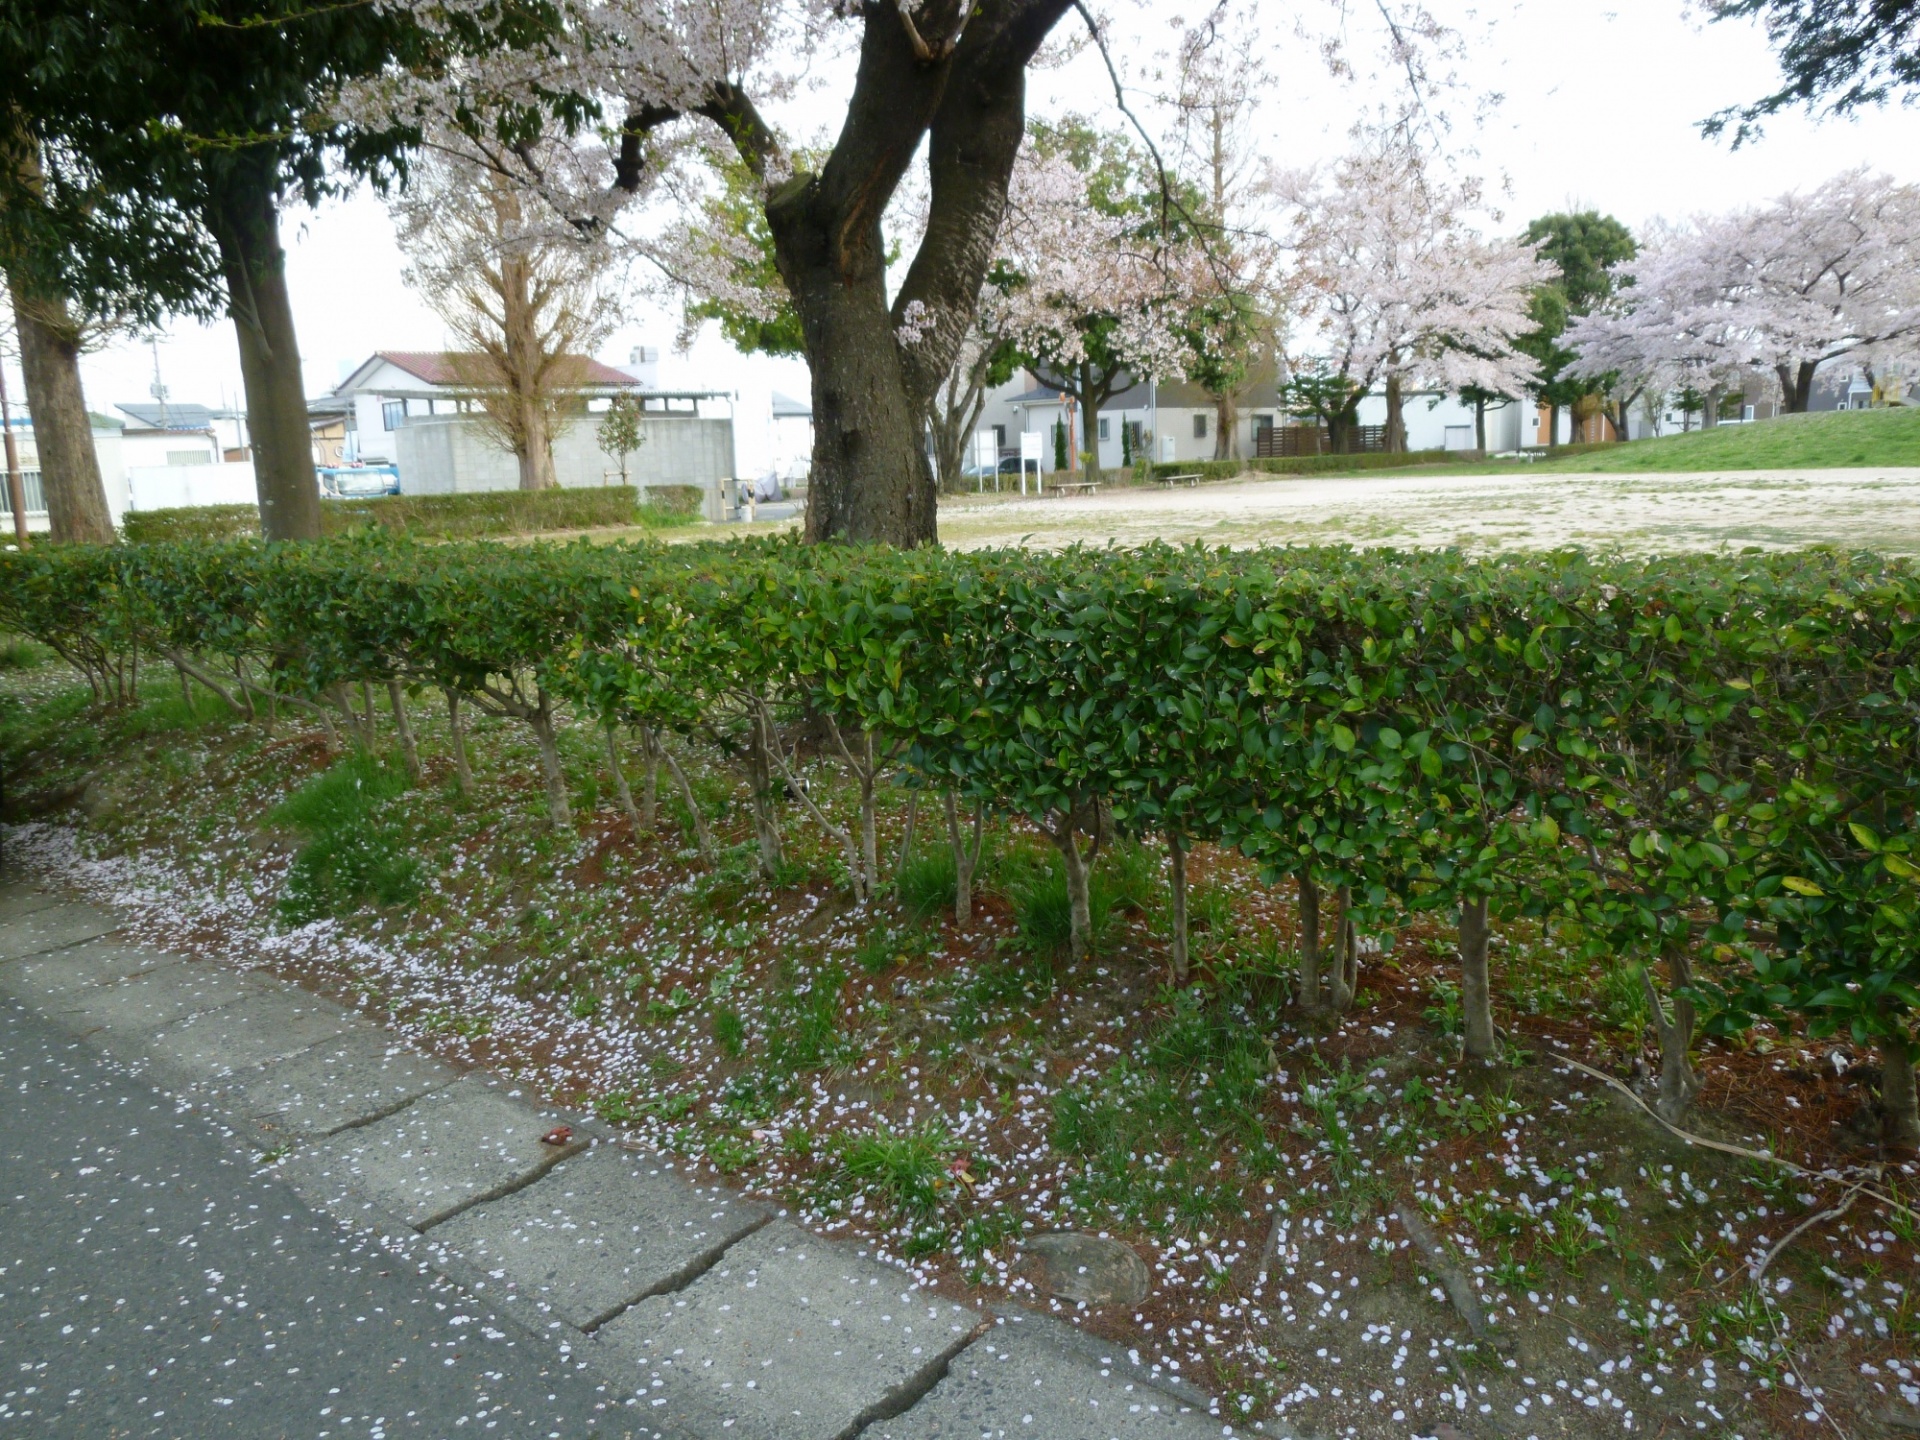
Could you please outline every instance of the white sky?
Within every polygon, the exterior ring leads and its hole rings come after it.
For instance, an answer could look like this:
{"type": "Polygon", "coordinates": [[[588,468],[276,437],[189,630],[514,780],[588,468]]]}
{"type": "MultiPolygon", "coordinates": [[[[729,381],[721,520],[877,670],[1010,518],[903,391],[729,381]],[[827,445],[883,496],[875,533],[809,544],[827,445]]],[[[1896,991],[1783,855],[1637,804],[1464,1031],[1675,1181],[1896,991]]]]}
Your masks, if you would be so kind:
{"type": "MultiPolygon", "coordinates": [[[[1920,109],[1891,109],[1853,121],[1816,124],[1798,113],[1777,119],[1762,140],[1738,152],[1699,136],[1698,120],[1726,105],[1757,97],[1777,85],[1777,69],[1756,27],[1740,24],[1700,26],[1670,0],[1601,0],[1603,9],[1556,0],[1429,0],[1434,12],[1465,35],[1471,50],[1465,77],[1475,89],[1506,97],[1479,132],[1455,138],[1477,153],[1462,165],[1511,190],[1503,208],[1513,228],[1545,210],[1592,206],[1637,226],[1650,218],[1732,208],[1866,163],[1902,181],[1920,180],[1920,109]]],[[[403,261],[381,203],[364,193],[288,216],[289,280],[310,395],[323,392],[374,349],[441,349],[444,325],[400,280],[403,261]]],[[[1314,51],[1294,37],[1295,2],[1244,0],[1260,18],[1270,66],[1281,79],[1261,118],[1273,154],[1290,165],[1330,157],[1344,149],[1347,129],[1377,85],[1334,86],[1314,51]]],[[[806,395],[805,368],[797,362],[738,356],[709,328],[688,356],[673,353],[674,317],[643,312],[601,349],[604,358],[620,364],[638,343],[662,348],[664,386],[740,391],[742,419],[764,414],[768,388],[806,395]]],[[[162,376],[175,402],[238,404],[241,388],[231,326],[173,325],[158,345],[162,376]]],[[[122,343],[86,357],[82,372],[91,409],[147,399],[154,361],[145,343],[122,343]]],[[[1122,56],[1144,56],[1168,41],[1173,22],[1211,9],[1199,0],[1111,0],[1122,56]]],[[[1111,93],[1091,50],[1062,69],[1034,78],[1032,108],[1090,110],[1111,93]]],[[[799,130],[834,127],[830,89],[818,115],[794,115],[799,130]]],[[[762,462],[753,425],[741,434],[743,474],[762,462]]],[[[1364,0],[1346,0],[1357,16],[1371,10],[1364,0]]],[[[1355,33],[1355,53],[1367,52],[1366,36],[1355,33]]],[[[1123,123],[1109,102],[1103,118],[1123,123]]]]}

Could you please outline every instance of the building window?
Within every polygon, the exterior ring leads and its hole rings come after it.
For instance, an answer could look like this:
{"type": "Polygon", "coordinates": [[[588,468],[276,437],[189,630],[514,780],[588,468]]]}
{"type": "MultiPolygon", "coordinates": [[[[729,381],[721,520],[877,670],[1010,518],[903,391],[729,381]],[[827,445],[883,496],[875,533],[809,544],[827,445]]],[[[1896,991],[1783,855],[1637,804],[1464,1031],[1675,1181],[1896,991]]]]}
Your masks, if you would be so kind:
{"type": "Polygon", "coordinates": [[[992,428],[996,450],[1005,450],[1007,443],[1007,430],[1005,424],[996,424],[992,428]]]}
{"type": "Polygon", "coordinates": [[[1198,440],[1204,440],[1208,438],[1209,431],[1208,426],[1208,416],[1204,412],[1193,415],[1193,439],[1198,440]]]}
{"type": "Polygon", "coordinates": [[[1105,441],[1110,439],[1110,418],[1102,416],[1098,422],[1098,435],[1100,440],[1105,441]]]}
{"type": "Polygon", "coordinates": [[[406,401],[387,401],[382,403],[381,410],[384,430],[393,431],[399,427],[406,414],[406,401]]]}

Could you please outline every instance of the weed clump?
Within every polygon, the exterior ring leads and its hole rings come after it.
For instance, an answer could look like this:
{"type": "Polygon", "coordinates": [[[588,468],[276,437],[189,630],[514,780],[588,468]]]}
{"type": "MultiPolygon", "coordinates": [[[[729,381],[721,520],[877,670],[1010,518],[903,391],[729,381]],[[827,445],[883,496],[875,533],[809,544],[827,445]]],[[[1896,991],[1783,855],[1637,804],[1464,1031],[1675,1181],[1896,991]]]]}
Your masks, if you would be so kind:
{"type": "Polygon", "coordinates": [[[355,752],[292,793],[269,814],[267,823],[299,831],[305,841],[291,866],[278,906],[285,921],[296,925],[351,912],[370,902],[383,906],[405,904],[419,892],[418,862],[403,850],[404,839],[398,823],[381,813],[385,805],[408,789],[405,775],[364,752],[355,752]]]}

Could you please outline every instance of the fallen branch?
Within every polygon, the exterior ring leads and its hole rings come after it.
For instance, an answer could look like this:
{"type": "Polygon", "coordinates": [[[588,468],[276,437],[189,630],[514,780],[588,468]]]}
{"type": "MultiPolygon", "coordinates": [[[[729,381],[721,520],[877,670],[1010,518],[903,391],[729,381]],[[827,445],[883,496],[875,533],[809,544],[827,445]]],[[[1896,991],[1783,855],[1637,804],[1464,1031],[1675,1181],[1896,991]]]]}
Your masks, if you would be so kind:
{"type": "Polygon", "coordinates": [[[1757,1287],[1770,1264],[1796,1239],[1816,1226],[1844,1215],[1857,1197],[1866,1187],[1866,1182],[1862,1181],[1852,1186],[1838,1205],[1806,1217],[1769,1250],[1750,1270],[1751,1280],[1757,1287]]]}

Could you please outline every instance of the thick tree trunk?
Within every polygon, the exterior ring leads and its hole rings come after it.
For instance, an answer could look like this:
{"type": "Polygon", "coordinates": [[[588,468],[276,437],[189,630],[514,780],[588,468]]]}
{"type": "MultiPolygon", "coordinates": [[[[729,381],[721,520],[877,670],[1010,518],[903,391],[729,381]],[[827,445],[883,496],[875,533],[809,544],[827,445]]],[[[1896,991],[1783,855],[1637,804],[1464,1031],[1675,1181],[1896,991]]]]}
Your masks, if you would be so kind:
{"type": "Polygon", "coordinates": [[[278,235],[277,160],[262,152],[242,151],[218,160],[207,217],[219,245],[238,343],[263,533],[267,539],[318,539],[321,533],[321,513],[300,357],[286,283],[285,258],[278,235]]]}
{"type": "Polygon", "coordinates": [[[1461,901],[1459,919],[1459,944],[1462,967],[1463,1050],[1466,1055],[1476,1058],[1488,1058],[1495,1052],[1495,1031],[1492,1017],[1488,955],[1490,934],[1487,899],[1484,895],[1461,901]]]}
{"type": "Polygon", "coordinates": [[[1099,447],[1098,424],[1101,399],[1096,391],[1091,364],[1082,362],[1078,373],[1082,428],[1081,447],[1085,472],[1080,479],[1094,483],[1100,482],[1102,471],[1099,447]]]}
{"type": "Polygon", "coordinates": [[[1475,398],[1475,425],[1476,447],[1484,457],[1487,450],[1486,413],[1486,401],[1484,395],[1475,398]]]}
{"type": "Polygon", "coordinates": [[[8,274],[28,407],[31,417],[49,523],[49,538],[56,542],[112,543],[116,538],[102,480],[78,368],[78,331],[63,299],[28,293],[18,276],[8,274]]]}
{"type": "Polygon", "coordinates": [[[1188,983],[1190,968],[1188,922],[1188,895],[1186,851],[1179,833],[1168,831],[1167,838],[1171,876],[1172,906],[1172,949],[1171,960],[1175,984],[1183,987],[1188,983]]]}
{"type": "Polygon", "coordinates": [[[1798,365],[1780,364],[1775,368],[1782,392],[1782,408],[1787,413],[1805,413],[1810,406],[1812,388],[1817,367],[1814,362],[1803,362],[1798,365]]]}
{"type": "Polygon", "coordinates": [[[1240,458],[1238,434],[1238,414],[1236,398],[1231,391],[1221,391],[1214,396],[1215,408],[1215,438],[1214,459],[1221,461],[1240,458]]]}
{"type": "Polygon", "coordinates": [[[1548,405],[1548,419],[1545,445],[1551,448],[1559,445],[1559,420],[1562,407],[1557,402],[1553,402],[1548,405]]]}
{"type": "Polygon", "coordinates": [[[1713,386],[1707,392],[1701,414],[1702,431],[1718,427],[1721,401],[1724,393],[1721,387],[1713,386]]]}
{"type": "Polygon", "coordinates": [[[1392,375],[1387,379],[1385,387],[1386,415],[1384,447],[1388,453],[1404,453],[1407,449],[1407,438],[1404,417],[1404,404],[1401,378],[1397,375],[1392,375]]]}
{"type": "Polygon", "coordinates": [[[1327,977],[1327,1009],[1336,1014],[1343,1014],[1352,1006],[1357,990],[1357,949],[1355,929],[1351,914],[1352,894],[1350,886],[1342,886],[1336,893],[1332,942],[1334,947],[1333,962],[1327,977]]]}
{"type": "Polygon", "coordinates": [[[1910,1041],[1890,1040],[1881,1043],[1882,1073],[1883,1144],[1890,1150],[1910,1152],[1920,1148],[1920,1108],[1917,1104],[1915,1067],[1917,1047],[1910,1041]]]}
{"type": "Polygon", "coordinates": [[[520,490],[526,491],[553,488],[558,484],[553,458],[550,414],[541,376],[552,358],[544,353],[539,328],[540,317],[532,293],[533,282],[528,260],[517,256],[504,259],[500,265],[501,338],[504,374],[499,377],[506,390],[502,400],[508,411],[504,428],[511,438],[518,468],[520,490]]]}
{"type": "Polygon", "coordinates": [[[1075,962],[1085,959],[1092,949],[1090,902],[1090,867],[1069,821],[1064,840],[1058,846],[1062,856],[1070,909],[1070,953],[1075,962]]]}

